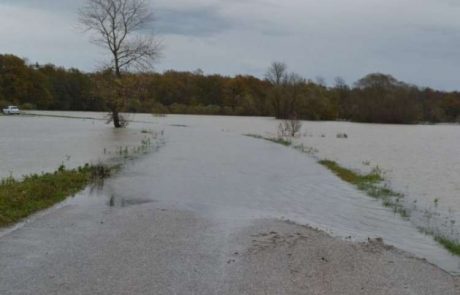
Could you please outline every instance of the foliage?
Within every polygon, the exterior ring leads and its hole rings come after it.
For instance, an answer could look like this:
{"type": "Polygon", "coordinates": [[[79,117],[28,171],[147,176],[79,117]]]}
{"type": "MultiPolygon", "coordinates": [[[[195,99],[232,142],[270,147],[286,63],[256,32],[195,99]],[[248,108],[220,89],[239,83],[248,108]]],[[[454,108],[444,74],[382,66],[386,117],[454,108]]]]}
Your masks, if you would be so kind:
{"type": "Polygon", "coordinates": [[[127,127],[128,121],[120,114],[123,109],[125,109],[127,104],[130,86],[130,80],[120,76],[121,77],[116,76],[110,69],[94,76],[93,81],[93,92],[95,96],[101,97],[104,101],[111,113],[107,115],[107,124],[113,122],[116,128],[127,127]]]}
{"type": "Polygon", "coordinates": [[[86,165],[77,169],[67,170],[62,165],[58,170],[53,173],[34,174],[27,176],[21,181],[16,180],[10,177],[0,181],[0,227],[8,225],[18,221],[37,211],[47,208],[71,195],[76,193],[81,190],[90,183],[98,181],[109,176],[111,172],[111,169],[102,165],[91,166],[86,165]]]}
{"type": "Polygon", "coordinates": [[[40,64],[27,65],[25,61],[12,55],[0,55],[0,107],[12,104],[21,106],[34,107],[38,109],[63,110],[100,111],[104,109],[103,102],[90,94],[92,87],[90,76],[75,69],[68,70],[50,65],[38,65],[40,64]]]}
{"type": "Polygon", "coordinates": [[[358,81],[353,87],[347,85],[341,78],[337,78],[335,86],[327,87],[302,78],[296,74],[287,72],[287,67],[280,64],[271,76],[267,74],[267,80],[262,80],[255,77],[239,75],[234,77],[229,77],[218,75],[203,75],[202,71],[190,72],[167,71],[161,74],[155,73],[125,73],[120,77],[107,76],[109,72],[83,73],[75,69],[65,69],[50,65],[28,64],[20,58],[10,55],[0,55],[0,107],[15,105],[55,110],[110,111],[115,107],[117,111],[155,113],[263,116],[273,116],[283,119],[288,119],[295,113],[298,120],[341,120],[382,123],[460,122],[460,92],[442,92],[427,88],[419,88],[399,81],[389,75],[371,74],[358,81]],[[102,91],[103,85],[108,88],[102,91]]]}

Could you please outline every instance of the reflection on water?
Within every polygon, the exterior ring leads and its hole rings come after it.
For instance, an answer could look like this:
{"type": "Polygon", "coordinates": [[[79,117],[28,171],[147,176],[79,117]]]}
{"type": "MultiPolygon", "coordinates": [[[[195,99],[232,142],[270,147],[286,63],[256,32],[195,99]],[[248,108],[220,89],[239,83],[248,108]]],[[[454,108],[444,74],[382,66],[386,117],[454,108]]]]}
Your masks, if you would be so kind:
{"type": "Polygon", "coordinates": [[[154,202],[154,200],[150,199],[137,199],[125,198],[114,195],[111,195],[108,202],[108,206],[111,207],[116,207],[120,208],[132,206],[145,204],[154,202]]]}

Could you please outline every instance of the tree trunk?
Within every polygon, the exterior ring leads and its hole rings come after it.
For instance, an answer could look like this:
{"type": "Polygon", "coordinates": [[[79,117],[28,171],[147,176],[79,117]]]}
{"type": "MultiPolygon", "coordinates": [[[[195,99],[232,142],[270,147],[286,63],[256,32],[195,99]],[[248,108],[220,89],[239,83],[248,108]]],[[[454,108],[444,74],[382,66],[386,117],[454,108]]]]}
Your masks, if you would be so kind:
{"type": "Polygon", "coordinates": [[[114,125],[115,128],[121,128],[123,127],[120,122],[120,120],[119,111],[114,109],[113,111],[112,109],[112,118],[114,125]]]}
{"type": "MultiPolygon", "coordinates": [[[[115,128],[121,128],[123,127],[120,121],[120,117],[119,112],[120,111],[116,105],[118,104],[116,103],[115,102],[115,106],[112,110],[112,120],[115,128]]],[[[121,78],[121,72],[119,66],[118,57],[116,53],[114,53],[115,61],[115,72],[116,76],[118,79],[121,78]]]]}
{"type": "Polygon", "coordinates": [[[119,63],[117,55],[118,54],[114,54],[115,60],[115,73],[117,77],[117,78],[121,78],[121,71],[119,65],[119,63]]]}

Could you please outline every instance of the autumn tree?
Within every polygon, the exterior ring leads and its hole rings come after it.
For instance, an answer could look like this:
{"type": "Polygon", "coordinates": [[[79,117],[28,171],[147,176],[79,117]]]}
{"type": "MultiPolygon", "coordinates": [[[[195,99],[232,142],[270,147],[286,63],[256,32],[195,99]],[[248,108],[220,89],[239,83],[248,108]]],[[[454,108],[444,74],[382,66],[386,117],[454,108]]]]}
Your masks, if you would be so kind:
{"type": "MultiPolygon", "coordinates": [[[[13,55],[0,55],[0,107],[16,104],[21,108],[67,110],[110,111],[110,120],[114,119],[111,110],[121,110],[131,112],[151,112],[160,113],[267,116],[276,116],[281,119],[333,120],[338,119],[363,122],[383,123],[460,122],[460,92],[450,92],[418,87],[402,82],[391,76],[380,74],[371,74],[361,79],[352,86],[348,86],[343,79],[337,78],[334,86],[328,87],[288,72],[283,63],[273,67],[264,80],[251,76],[240,76],[232,77],[217,75],[205,75],[202,71],[190,72],[169,71],[162,73],[130,72],[123,69],[118,77],[112,68],[96,73],[85,73],[75,69],[67,69],[50,64],[30,63],[26,60],[13,55]]],[[[122,126],[126,123],[120,115],[118,124],[122,126]]]]}
{"type": "MultiPolygon", "coordinates": [[[[146,33],[142,30],[150,29],[153,22],[153,12],[147,0],[87,0],[85,5],[79,10],[79,19],[84,29],[92,33],[92,42],[101,47],[106,49],[110,53],[111,59],[109,68],[114,72],[115,76],[114,82],[120,83],[123,71],[136,70],[148,70],[152,69],[154,61],[157,59],[160,52],[160,44],[153,36],[152,32],[146,33]]],[[[120,117],[120,113],[125,106],[125,98],[119,102],[110,104],[112,120],[116,128],[123,127],[120,117]]],[[[112,86],[116,88],[117,84],[112,86]]]]}
{"type": "Polygon", "coordinates": [[[294,73],[288,73],[287,67],[284,63],[274,62],[268,70],[265,76],[266,80],[271,84],[270,94],[269,95],[276,118],[281,119],[288,119],[293,116],[298,117],[298,108],[305,99],[306,91],[305,93],[306,84],[306,80],[298,74],[294,73]]]}
{"type": "Polygon", "coordinates": [[[356,82],[355,89],[353,94],[355,98],[355,107],[352,114],[352,120],[366,122],[393,123],[415,123],[420,120],[421,112],[419,104],[418,106],[417,98],[419,91],[417,88],[402,82],[389,75],[378,73],[368,75],[356,82]]]}
{"type": "Polygon", "coordinates": [[[11,103],[43,108],[47,108],[52,102],[52,98],[47,84],[46,77],[32,67],[27,65],[25,60],[19,58],[13,55],[0,55],[0,100],[1,108],[11,103]]]}
{"type": "Polygon", "coordinates": [[[283,115],[284,118],[292,119],[293,118],[296,120],[298,116],[299,107],[306,98],[306,80],[298,74],[294,73],[290,73],[286,78],[283,95],[282,105],[283,115]]]}

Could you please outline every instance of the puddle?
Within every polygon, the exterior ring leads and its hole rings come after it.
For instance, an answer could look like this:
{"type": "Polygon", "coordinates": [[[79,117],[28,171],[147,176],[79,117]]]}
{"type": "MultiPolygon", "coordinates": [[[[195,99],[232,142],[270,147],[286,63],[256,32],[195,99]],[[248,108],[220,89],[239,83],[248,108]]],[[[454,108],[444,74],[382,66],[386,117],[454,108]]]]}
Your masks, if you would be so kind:
{"type": "Polygon", "coordinates": [[[131,199],[127,198],[119,197],[112,195],[107,203],[108,206],[111,207],[121,208],[133,206],[156,202],[154,200],[146,199],[131,199]]]}

